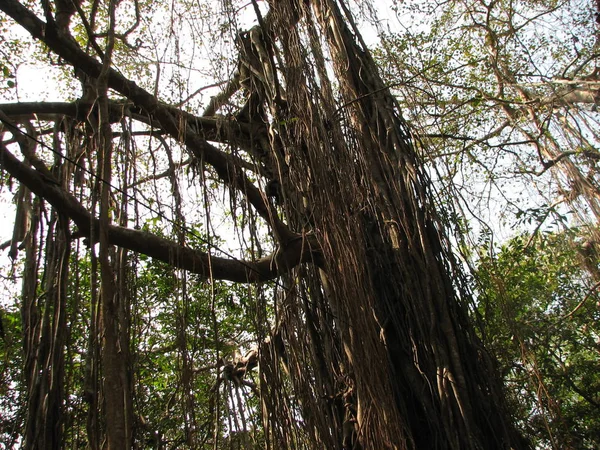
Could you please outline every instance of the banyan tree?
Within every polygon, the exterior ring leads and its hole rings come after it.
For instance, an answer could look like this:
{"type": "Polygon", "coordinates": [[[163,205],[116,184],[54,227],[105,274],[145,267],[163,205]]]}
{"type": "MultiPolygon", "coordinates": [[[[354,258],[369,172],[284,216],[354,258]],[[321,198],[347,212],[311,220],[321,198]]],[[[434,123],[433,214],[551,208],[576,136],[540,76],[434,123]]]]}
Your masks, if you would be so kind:
{"type": "Polygon", "coordinates": [[[396,101],[382,81],[353,15],[356,11],[344,0],[273,0],[235,5],[230,2],[172,2],[45,0],[40,2],[1,0],[5,31],[20,26],[35,42],[39,57],[61,68],[64,102],[5,102],[0,105],[1,132],[0,165],[16,206],[13,238],[4,246],[20,276],[19,311],[10,338],[21,347],[10,385],[14,404],[2,406],[15,421],[12,428],[3,423],[3,437],[28,448],[152,448],[503,449],[528,447],[511,422],[491,356],[484,350],[469,316],[470,290],[452,253],[432,187],[396,101]],[[147,49],[173,39],[181,48],[203,38],[205,32],[233,52],[222,55],[232,69],[227,80],[208,80],[211,95],[196,103],[175,97],[157,79],[172,66],[159,59],[141,67],[147,49]],[[203,29],[209,4],[230,20],[219,32],[203,29]],[[171,22],[170,35],[152,35],[159,21],[171,22]],[[246,28],[236,28],[236,13],[255,18],[246,28]],[[188,23],[187,34],[172,24],[188,23]]]}

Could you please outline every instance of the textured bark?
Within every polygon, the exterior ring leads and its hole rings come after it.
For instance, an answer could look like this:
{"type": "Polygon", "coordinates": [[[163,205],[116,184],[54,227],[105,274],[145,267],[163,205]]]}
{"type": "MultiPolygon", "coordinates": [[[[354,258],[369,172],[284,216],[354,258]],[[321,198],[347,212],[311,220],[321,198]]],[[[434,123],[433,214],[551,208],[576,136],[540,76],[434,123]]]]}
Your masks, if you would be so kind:
{"type": "Polygon", "coordinates": [[[25,245],[27,249],[27,261],[24,280],[23,318],[26,325],[25,344],[25,354],[28,355],[25,370],[28,383],[26,428],[24,439],[24,449],[60,449],[63,441],[62,437],[64,424],[63,410],[64,402],[64,354],[68,331],[66,324],[66,286],[68,274],[69,247],[66,223],[55,215],[47,232],[45,247],[46,252],[45,267],[42,284],[43,294],[36,293],[37,282],[35,273],[37,260],[37,246],[34,241],[39,219],[33,220],[25,245]]]}

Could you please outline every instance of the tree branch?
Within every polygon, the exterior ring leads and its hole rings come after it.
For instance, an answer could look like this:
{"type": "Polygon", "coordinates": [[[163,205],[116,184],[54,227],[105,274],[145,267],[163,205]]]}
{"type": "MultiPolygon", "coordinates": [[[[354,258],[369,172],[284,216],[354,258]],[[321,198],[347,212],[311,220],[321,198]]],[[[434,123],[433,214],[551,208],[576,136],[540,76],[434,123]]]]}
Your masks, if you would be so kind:
{"type": "MultiPolygon", "coordinates": [[[[154,96],[110,67],[107,74],[108,87],[129,99],[146,114],[157,121],[161,128],[177,141],[183,143],[200,160],[212,166],[222,181],[243,193],[260,216],[270,224],[279,242],[283,245],[297,237],[278,216],[274,208],[246,176],[243,171],[228,155],[206,141],[207,132],[203,127],[206,120],[215,120],[194,116],[162,103],[154,96]]],[[[0,4],[0,9],[23,27],[35,38],[45,43],[51,51],[90,77],[97,78],[100,74],[102,66],[100,62],[83,51],[74,40],[60,34],[55,24],[45,23],[29,10],[16,0],[3,0],[0,4]]],[[[226,137],[225,140],[235,141],[235,137],[226,137]]]]}
{"type": "MultiPolygon", "coordinates": [[[[201,130],[204,137],[208,140],[218,142],[233,143],[245,150],[251,150],[251,134],[260,132],[247,123],[239,122],[234,118],[222,117],[196,117],[191,114],[179,111],[188,123],[193,125],[195,129],[201,130]]],[[[39,120],[56,121],[61,116],[69,116],[82,121],[86,120],[86,116],[89,109],[84,108],[78,100],[74,102],[30,102],[4,103],[0,104],[0,109],[16,123],[21,123],[25,120],[33,120],[35,115],[39,120]]],[[[109,105],[111,122],[118,123],[126,113],[138,121],[160,129],[160,123],[152,118],[140,108],[127,101],[110,100],[109,105]]],[[[163,106],[167,108],[173,108],[167,105],[163,106]]]]}
{"type": "MultiPolygon", "coordinates": [[[[4,113],[14,123],[23,123],[35,119],[58,122],[64,116],[72,117],[82,121],[86,120],[87,109],[81,108],[80,102],[34,102],[0,103],[0,113],[4,113]]],[[[110,123],[118,123],[125,114],[142,123],[160,128],[159,124],[154,123],[136,107],[129,102],[109,100],[110,123]]],[[[209,130],[210,140],[219,140],[219,135],[229,135],[247,125],[237,123],[235,119],[217,118],[200,118],[202,129],[209,130]]],[[[266,177],[266,171],[260,166],[251,163],[235,155],[227,155],[237,166],[266,177]]],[[[160,178],[160,176],[153,176],[133,184],[136,185],[148,180],[160,178]]],[[[156,138],[163,139],[155,132],[151,132],[156,138]]],[[[239,146],[243,149],[248,149],[243,145],[239,146]]]]}
{"type": "MultiPolygon", "coordinates": [[[[264,282],[275,278],[287,272],[298,264],[309,262],[322,263],[318,244],[313,235],[301,236],[289,241],[286,246],[280,249],[273,254],[257,261],[246,261],[217,257],[201,251],[183,247],[176,243],[147,232],[111,225],[107,228],[109,243],[146,255],[174,266],[207,277],[244,283],[264,282]]],[[[94,218],[75,198],[51,181],[46,179],[41,173],[18,160],[7,148],[4,143],[0,143],[0,165],[9,173],[38,196],[45,199],[59,211],[71,219],[78,228],[78,236],[89,236],[92,229],[98,230],[98,219],[94,218]]],[[[98,237],[91,237],[94,242],[98,237]]]]}

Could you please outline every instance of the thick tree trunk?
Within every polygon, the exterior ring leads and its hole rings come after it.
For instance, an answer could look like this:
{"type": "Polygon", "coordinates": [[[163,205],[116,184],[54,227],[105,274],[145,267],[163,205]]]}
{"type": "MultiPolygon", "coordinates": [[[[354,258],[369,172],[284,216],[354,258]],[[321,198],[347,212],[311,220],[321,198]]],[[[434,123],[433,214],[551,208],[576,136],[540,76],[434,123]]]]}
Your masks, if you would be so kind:
{"type": "MultiPolygon", "coordinates": [[[[339,360],[321,361],[319,338],[313,338],[314,366],[328,367],[349,378],[340,417],[350,415],[354,430],[338,438],[337,445],[347,449],[359,442],[364,448],[520,448],[524,446],[504,410],[501,387],[490,360],[470,326],[466,312],[469,295],[461,281],[451,256],[430,196],[428,180],[412,146],[410,136],[394,99],[381,81],[375,65],[342,3],[326,0],[310,1],[315,20],[313,24],[305,3],[271,2],[271,39],[292,28],[301,10],[315,40],[324,35],[332,58],[343,103],[335,103],[323,62],[316,56],[321,85],[318,98],[310,87],[311,70],[299,50],[300,39],[292,30],[282,44],[287,68],[284,73],[288,111],[278,108],[277,101],[266,98],[266,106],[288,126],[279,128],[286,165],[280,163],[275,173],[287,175],[282,179],[284,206],[293,224],[311,223],[324,254],[324,294],[335,317],[345,355],[339,360]]],[[[277,94],[277,85],[262,90],[277,94]]],[[[330,375],[330,383],[335,385],[336,373],[330,375]]],[[[312,294],[312,303],[320,300],[312,294]]],[[[320,438],[328,433],[323,428],[320,438]]]]}

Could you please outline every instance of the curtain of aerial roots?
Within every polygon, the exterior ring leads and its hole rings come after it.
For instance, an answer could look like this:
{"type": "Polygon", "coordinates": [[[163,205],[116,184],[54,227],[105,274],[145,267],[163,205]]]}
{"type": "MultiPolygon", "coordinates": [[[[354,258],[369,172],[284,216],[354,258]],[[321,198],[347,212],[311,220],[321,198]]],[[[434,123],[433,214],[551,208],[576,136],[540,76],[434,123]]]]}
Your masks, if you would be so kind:
{"type": "MultiPolygon", "coordinates": [[[[61,419],[64,403],[65,381],[65,349],[70,335],[67,326],[67,282],[69,274],[70,247],[68,221],[53,210],[47,211],[39,200],[33,200],[27,188],[21,185],[16,194],[17,212],[9,256],[16,259],[20,250],[25,249],[22,287],[21,312],[23,321],[24,369],[25,427],[23,439],[26,448],[36,448],[59,449],[62,442],[62,428],[61,419]]],[[[54,163],[52,173],[62,183],[69,179],[68,168],[63,167],[61,157],[56,157],[54,163]]],[[[23,153],[35,162],[35,142],[17,137],[23,153]]],[[[28,133],[35,135],[34,127],[27,126],[28,133]]]]}
{"type": "MultiPolygon", "coordinates": [[[[289,281],[279,299],[279,316],[270,351],[262,351],[262,378],[263,398],[275,447],[294,447],[294,436],[286,425],[295,421],[294,403],[281,401],[282,373],[289,373],[310,442],[321,448],[503,448],[520,446],[502,408],[501,396],[490,362],[471,331],[452,282],[453,265],[426,192],[427,180],[420,168],[395,100],[384,87],[371,58],[340,1],[316,0],[309,2],[270,2],[271,12],[261,21],[266,38],[259,44],[273,52],[270,63],[276,61],[284,67],[279,80],[257,46],[256,30],[249,32],[263,77],[250,77],[252,89],[259,93],[274,118],[271,125],[281,142],[273,141],[274,176],[281,180],[283,208],[292,226],[315,231],[325,254],[324,271],[301,267],[289,281]],[[322,50],[331,57],[336,84],[332,83],[322,50]],[[276,356],[284,369],[276,371],[272,363],[276,356]]],[[[250,52],[243,46],[242,58],[250,52]]]]}
{"type": "Polygon", "coordinates": [[[41,448],[58,449],[61,443],[60,424],[64,385],[64,346],[67,340],[65,295],[68,270],[69,247],[67,242],[66,223],[53,212],[48,222],[42,226],[39,220],[41,211],[39,202],[31,203],[31,197],[26,188],[22,187],[18,191],[19,200],[18,209],[27,210],[28,222],[25,244],[26,257],[23,278],[22,312],[24,335],[24,351],[25,359],[24,370],[27,407],[26,426],[24,438],[26,445],[30,448],[41,448]],[[38,262],[44,267],[43,273],[38,273],[38,262]],[[44,239],[45,245],[40,248],[38,237],[44,239]]]}
{"type": "MultiPolygon", "coordinates": [[[[21,313],[23,322],[25,424],[23,447],[33,449],[62,449],[67,441],[74,443],[85,439],[92,449],[102,447],[107,432],[111,433],[112,448],[117,448],[131,440],[132,410],[130,388],[131,383],[129,350],[129,292],[132,270],[123,250],[111,252],[109,266],[104,268],[113,285],[110,297],[100,301],[99,265],[92,249],[91,270],[88,264],[81,264],[77,256],[87,253],[88,249],[80,249],[78,241],[72,241],[68,221],[42,200],[34,200],[27,188],[21,185],[16,195],[17,209],[10,256],[15,260],[23,250],[24,258],[21,313]],[[83,431],[77,426],[86,423],[87,439],[75,434],[83,431]]],[[[71,121],[65,119],[54,126],[52,147],[55,153],[54,161],[49,173],[65,190],[73,190],[84,203],[89,198],[88,183],[84,177],[83,166],[98,174],[96,166],[97,147],[92,136],[83,137],[71,121]],[[65,162],[65,158],[78,162],[78,166],[65,162]]],[[[33,166],[42,167],[43,163],[36,157],[36,141],[19,136],[20,149],[33,166]]],[[[114,212],[120,224],[125,225],[127,221],[127,203],[123,202],[114,212]]],[[[34,127],[29,124],[25,127],[29,135],[39,140],[34,127]]],[[[92,191],[92,204],[100,189],[98,183],[92,191]]],[[[126,168],[123,177],[128,177],[126,168]]]]}

